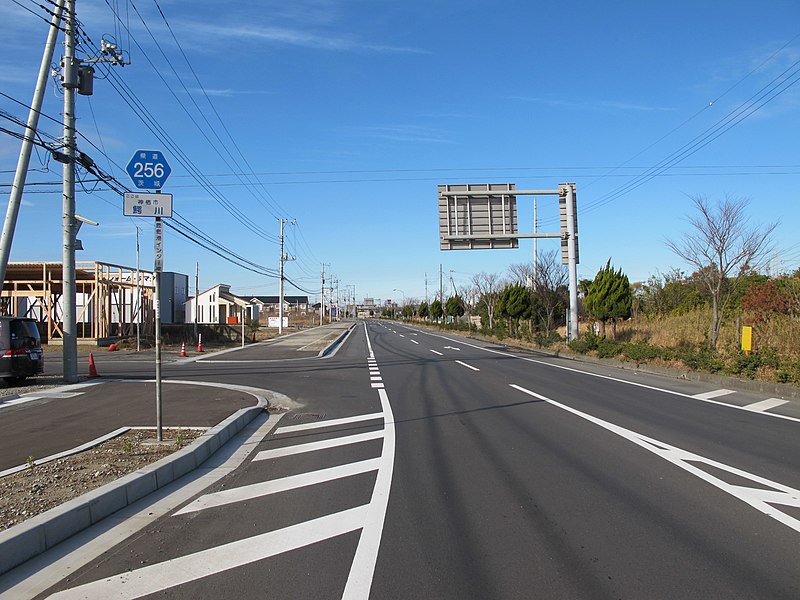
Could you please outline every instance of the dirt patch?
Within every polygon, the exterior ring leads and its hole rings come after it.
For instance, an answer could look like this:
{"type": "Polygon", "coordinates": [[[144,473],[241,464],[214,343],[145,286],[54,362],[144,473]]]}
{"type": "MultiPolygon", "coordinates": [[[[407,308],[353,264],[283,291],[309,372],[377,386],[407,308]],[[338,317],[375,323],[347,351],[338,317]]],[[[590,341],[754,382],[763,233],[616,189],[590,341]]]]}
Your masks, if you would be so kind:
{"type": "Polygon", "coordinates": [[[174,442],[166,445],[148,445],[143,442],[155,438],[155,430],[131,430],[92,449],[40,465],[34,464],[22,471],[0,478],[0,530],[4,530],[154,462],[178,450],[206,431],[196,429],[163,429],[163,438],[174,442]]]}

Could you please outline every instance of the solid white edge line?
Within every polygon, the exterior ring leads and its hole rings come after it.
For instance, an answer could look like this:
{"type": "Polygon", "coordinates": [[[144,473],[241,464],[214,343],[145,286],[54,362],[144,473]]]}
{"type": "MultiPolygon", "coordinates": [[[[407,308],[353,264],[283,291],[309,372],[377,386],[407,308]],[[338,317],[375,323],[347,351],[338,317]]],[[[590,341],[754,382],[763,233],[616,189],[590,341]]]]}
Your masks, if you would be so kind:
{"type": "MultiPolygon", "coordinates": [[[[388,503],[394,466],[395,444],[395,433],[393,412],[385,389],[378,390],[385,421],[384,437],[381,460],[367,514],[342,598],[348,600],[369,600],[370,592],[380,545],[388,503]]],[[[370,354],[373,353],[365,323],[365,333],[370,354]]]]}
{"type": "Polygon", "coordinates": [[[480,369],[470,365],[466,363],[459,360],[455,360],[454,362],[459,364],[470,369],[474,371],[480,371],[480,369]]]}
{"type": "Polygon", "coordinates": [[[291,425],[278,428],[273,435],[279,435],[281,434],[335,426],[352,423],[383,418],[383,413],[371,413],[336,419],[319,421],[295,425],[291,425]]]}
{"type": "Polygon", "coordinates": [[[76,598],[101,598],[108,600],[136,598],[155,593],[212,575],[345,534],[360,528],[368,517],[368,506],[357,507],[280,529],[127,572],[53,594],[50,598],[58,600],[76,598]]]}

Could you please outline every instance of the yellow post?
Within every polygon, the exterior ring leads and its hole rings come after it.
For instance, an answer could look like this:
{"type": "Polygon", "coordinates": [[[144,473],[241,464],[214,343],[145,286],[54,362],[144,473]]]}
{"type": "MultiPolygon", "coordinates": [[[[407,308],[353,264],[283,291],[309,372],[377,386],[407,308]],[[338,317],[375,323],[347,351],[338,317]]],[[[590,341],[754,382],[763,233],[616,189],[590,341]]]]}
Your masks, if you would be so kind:
{"type": "Polygon", "coordinates": [[[745,354],[749,355],[752,350],[752,326],[742,326],[741,347],[745,354]]]}

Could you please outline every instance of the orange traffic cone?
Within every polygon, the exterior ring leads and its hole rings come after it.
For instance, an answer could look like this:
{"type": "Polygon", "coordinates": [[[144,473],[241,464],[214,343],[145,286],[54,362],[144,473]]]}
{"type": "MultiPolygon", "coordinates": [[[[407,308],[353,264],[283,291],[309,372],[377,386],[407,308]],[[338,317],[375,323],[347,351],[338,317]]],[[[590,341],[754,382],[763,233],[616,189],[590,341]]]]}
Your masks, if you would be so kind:
{"type": "Polygon", "coordinates": [[[199,334],[198,341],[197,352],[203,352],[202,341],[202,334],[199,334]]]}
{"type": "Polygon", "coordinates": [[[179,357],[187,357],[187,354],[185,348],[185,342],[182,342],[182,345],[181,350],[179,354],[179,357]]]}
{"type": "Polygon", "coordinates": [[[89,360],[89,375],[87,375],[91,378],[95,378],[100,376],[99,375],[96,369],[95,361],[94,360],[93,355],[94,354],[90,353],[89,360]]]}
{"type": "Polygon", "coordinates": [[[111,352],[113,351],[117,351],[117,348],[116,343],[111,343],[108,348],[108,351],[111,352]]]}

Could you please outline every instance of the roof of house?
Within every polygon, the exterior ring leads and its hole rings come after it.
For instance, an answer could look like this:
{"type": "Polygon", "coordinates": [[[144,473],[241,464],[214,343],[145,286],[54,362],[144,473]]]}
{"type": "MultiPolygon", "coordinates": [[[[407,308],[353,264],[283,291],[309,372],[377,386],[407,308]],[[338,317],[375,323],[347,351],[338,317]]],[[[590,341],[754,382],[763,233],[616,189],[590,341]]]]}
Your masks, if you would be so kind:
{"type": "MultiPolygon", "coordinates": [[[[294,296],[284,295],[284,303],[295,304],[309,304],[308,296],[294,296]]],[[[256,296],[252,297],[252,300],[257,300],[264,304],[279,304],[279,296],[275,295],[276,296],[256,296]]]]}

